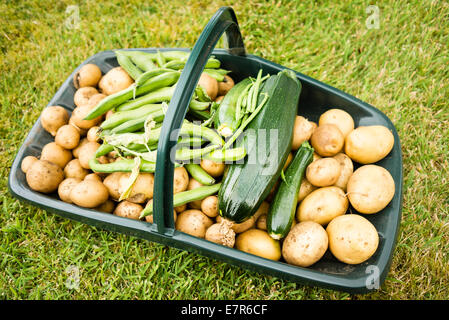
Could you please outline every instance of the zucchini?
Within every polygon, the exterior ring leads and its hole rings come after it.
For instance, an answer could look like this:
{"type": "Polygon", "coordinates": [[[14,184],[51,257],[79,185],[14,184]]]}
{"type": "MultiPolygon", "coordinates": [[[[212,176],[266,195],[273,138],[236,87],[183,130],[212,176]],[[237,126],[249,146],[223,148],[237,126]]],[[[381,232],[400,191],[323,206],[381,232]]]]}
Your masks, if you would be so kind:
{"type": "Polygon", "coordinates": [[[258,105],[268,94],[268,100],[263,108],[248,125],[244,132],[255,132],[261,138],[263,131],[272,139],[274,135],[273,129],[277,134],[277,140],[271,142],[266,146],[265,156],[261,156],[260,141],[256,143],[249,141],[250,134],[246,134],[242,140],[243,144],[247,144],[247,159],[241,163],[230,164],[227,172],[222,181],[222,186],[219,192],[219,211],[222,217],[236,223],[240,223],[251,217],[269,193],[279,177],[283,166],[291,149],[293,130],[301,89],[301,85],[294,72],[289,70],[283,70],[276,75],[270,76],[266,81],[260,91],[258,105]]]}
{"type": "Polygon", "coordinates": [[[295,215],[299,190],[306,168],[312,161],[314,149],[310,146],[308,142],[304,142],[297,151],[291,163],[288,167],[285,173],[285,177],[281,182],[269,209],[267,216],[267,231],[273,239],[278,240],[286,236],[290,229],[295,215]]]}

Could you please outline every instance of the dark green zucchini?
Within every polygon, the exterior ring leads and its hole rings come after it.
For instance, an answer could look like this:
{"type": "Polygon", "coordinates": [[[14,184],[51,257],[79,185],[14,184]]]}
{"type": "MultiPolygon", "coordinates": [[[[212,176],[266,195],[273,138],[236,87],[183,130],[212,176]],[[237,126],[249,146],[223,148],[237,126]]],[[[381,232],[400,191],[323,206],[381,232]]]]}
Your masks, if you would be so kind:
{"type": "Polygon", "coordinates": [[[301,90],[301,85],[294,72],[289,70],[285,70],[268,78],[261,89],[258,98],[258,104],[268,94],[268,100],[263,108],[245,129],[245,135],[242,142],[246,147],[248,156],[243,163],[236,163],[230,164],[227,172],[223,179],[219,194],[219,206],[220,214],[225,218],[236,223],[243,222],[254,214],[262,202],[267,196],[279,177],[283,166],[291,149],[291,145],[294,123],[297,112],[298,103],[301,90]],[[251,141],[251,132],[255,134],[258,141],[251,141]],[[263,143],[263,137],[267,138],[268,143],[263,143]],[[277,139],[272,141],[273,137],[277,139]]]}
{"type": "Polygon", "coordinates": [[[285,172],[285,177],[281,182],[273,200],[271,203],[267,216],[267,231],[273,239],[278,240],[286,236],[290,229],[295,215],[299,190],[306,168],[312,161],[314,149],[310,146],[308,142],[304,142],[297,151],[292,161],[285,172]]]}

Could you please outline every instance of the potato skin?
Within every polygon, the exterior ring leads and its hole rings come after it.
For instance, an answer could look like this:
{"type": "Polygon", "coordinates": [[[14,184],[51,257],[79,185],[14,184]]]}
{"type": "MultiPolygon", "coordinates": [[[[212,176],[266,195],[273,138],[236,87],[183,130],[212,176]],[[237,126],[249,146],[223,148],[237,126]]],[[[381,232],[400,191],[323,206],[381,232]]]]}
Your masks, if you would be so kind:
{"type": "Polygon", "coordinates": [[[98,86],[103,94],[110,95],[116,93],[129,87],[134,81],[122,67],[115,67],[108,71],[99,81],[98,86]]]}
{"type": "Polygon", "coordinates": [[[347,183],[349,179],[353,173],[354,167],[352,160],[345,154],[344,153],[340,153],[336,155],[333,158],[337,160],[340,166],[340,174],[337,180],[334,184],[336,186],[340,188],[344,191],[346,191],[347,187],[347,183]]]}
{"type": "Polygon", "coordinates": [[[317,189],[317,187],[316,187],[309,182],[306,177],[303,177],[302,181],[301,182],[300,189],[298,195],[298,203],[302,201],[305,197],[313,191],[317,189]]]}
{"type": "Polygon", "coordinates": [[[98,83],[101,78],[102,74],[101,70],[97,65],[93,64],[87,64],[83,66],[82,66],[74,76],[73,81],[75,88],[80,88],[90,86],[88,87],[93,87],[97,86],[98,83]]]}
{"type": "Polygon", "coordinates": [[[42,160],[46,160],[56,164],[62,168],[64,168],[67,164],[72,158],[72,153],[68,150],[63,148],[54,142],[50,142],[44,146],[41,152],[41,156],[40,159],[42,160]]]}
{"type": "Polygon", "coordinates": [[[309,221],[313,221],[325,226],[333,219],[338,216],[345,214],[349,206],[349,202],[344,192],[340,188],[333,186],[329,186],[316,189],[311,193],[299,204],[296,215],[298,222],[309,221]]]}
{"type": "Polygon", "coordinates": [[[367,214],[371,214],[379,212],[387,206],[393,198],[395,193],[395,182],[388,170],[378,165],[364,165],[355,170],[348,181],[347,188],[348,198],[354,209],[361,213],[367,214]]]}
{"type": "Polygon", "coordinates": [[[95,87],[89,86],[85,86],[81,88],[80,88],[75,92],[74,97],[74,102],[77,107],[87,104],[90,98],[95,95],[99,93],[97,89],[95,87]]]}
{"type": "Polygon", "coordinates": [[[340,152],[343,148],[344,144],[344,137],[342,133],[335,124],[324,124],[319,126],[314,130],[310,140],[311,144],[317,154],[322,157],[331,157],[335,155],[340,152]]]}
{"type": "Polygon", "coordinates": [[[222,176],[224,172],[225,168],[225,164],[223,163],[219,163],[206,159],[202,159],[200,163],[200,166],[211,176],[216,178],[222,176]]]}
{"type": "Polygon", "coordinates": [[[136,220],[139,220],[140,215],[143,208],[140,204],[133,203],[125,200],[123,201],[122,201],[118,204],[113,212],[113,214],[118,216],[136,220]]]}
{"type": "Polygon", "coordinates": [[[307,166],[306,171],[306,177],[309,182],[313,185],[317,187],[321,187],[330,186],[337,182],[341,172],[341,168],[339,163],[336,159],[332,158],[322,158],[312,162],[312,163],[307,166]]]}
{"type": "Polygon", "coordinates": [[[178,215],[175,225],[175,228],[180,231],[200,238],[204,238],[207,230],[214,222],[202,212],[199,210],[194,209],[190,209],[183,212],[178,215]]]}
{"type": "Polygon", "coordinates": [[[329,248],[332,254],[340,261],[349,264],[359,264],[369,259],[376,252],[379,242],[379,238],[378,233],[374,225],[368,219],[356,214],[345,214],[347,215],[339,216],[330,222],[326,229],[329,239],[329,248]]]}
{"type": "Polygon", "coordinates": [[[89,170],[86,169],[81,166],[79,159],[74,159],[70,160],[64,168],[64,174],[66,178],[77,178],[81,180],[85,180],[83,179],[89,174],[89,170]]]}
{"type": "Polygon", "coordinates": [[[318,223],[311,221],[306,221],[297,224],[291,228],[283,242],[282,249],[282,255],[287,263],[302,267],[308,267],[320,260],[325,253],[328,247],[328,236],[324,228],[318,223]]]}
{"type": "Polygon", "coordinates": [[[272,260],[277,261],[281,258],[281,250],[279,241],[272,239],[266,231],[258,229],[250,229],[242,233],[237,236],[235,245],[237,249],[242,251],[256,255],[264,258],[272,260]]]}
{"type": "Polygon", "coordinates": [[[387,127],[379,125],[374,125],[370,126],[360,126],[354,130],[346,137],[344,151],[352,160],[362,164],[371,164],[379,161],[388,155],[392,149],[394,144],[394,137],[391,131],[387,127]]]}
{"type": "Polygon", "coordinates": [[[174,179],[173,184],[174,190],[174,194],[179,192],[186,191],[189,185],[189,176],[187,170],[183,167],[178,167],[174,169],[174,179]]]}
{"type": "Polygon", "coordinates": [[[67,178],[65,179],[59,184],[58,189],[58,195],[61,200],[68,203],[73,203],[70,197],[71,190],[79,183],[83,180],[80,179],[71,177],[73,178],[67,178]]]}
{"type": "Polygon", "coordinates": [[[203,199],[201,203],[201,211],[209,217],[212,218],[217,217],[219,213],[218,206],[218,198],[216,195],[212,195],[203,199]]]}
{"type": "Polygon", "coordinates": [[[58,129],[62,126],[68,123],[69,119],[69,115],[66,109],[60,106],[47,106],[42,112],[40,117],[40,121],[43,128],[53,136],[55,136],[58,129]]]}
{"type": "Polygon", "coordinates": [[[204,89],[212,101],[217,97],[219,88],[219,85],[217,80],[206,73],[202,73],[199,79],[198,84],[199,85],[204,89]]]}
{"type": "Polygon", "coordinates": [[[82,167],[86,169],[90,169],[89,161],[94,157],[97,150],[100,146],[101,145],[97,142],[89,142],[89,141],[84,144],[83,145],[78,152],[79,156],[79,160],[82,167]]]}
{"type": "Polygon", "coordinates": [[[55,136],[55,140],[56,144],[57,144],[63,148],[68,149],[73,149],[78,146],[80,139],[80,132],[73,126],[69,124],[60,127],[57,132],[55,136]]]}
{"type": "Polygon", "coordinates": [[[347,112],[341,109],[334,108],[325,112],[320,116],[318,124],[319,126],[325,124],[333,124],[337,126],[345,137],[353,130],[355,126],[354,121],[351,115],[347,112]]]}
{"type": "Polygon", "coordinates": [[[51,193],[57,190],[59,184],[63,181],[64,177],[63,171],[58,165],[46,160],[35,160],[29,167],[26,173],[26,180],[28,185],[32,190],[44,193],[51,193]]]}
{"type": "Polygon", "coordinates": [[[300,147],[302,143],[309,140],[312,135],[313,132],[316,127],[316,124],[312,123],[302,116],[297,115],[295,119],[295,120],[292,139],[292,150],[296,150],[300,147]]]}
{"type": "Polygon", "coordinates": [[[108,200],[109,194],[107,189],[102,182],[100,182],[93,180],[84,180],[79,183],[71,190],[70,194],[70,198],[73,203],[82,207],[89,208],[94,208],[99,206],[108,200]]]}
{"type": "Polygon", "coordinates": [[[26,173],[31,164],[38,160],[37,157],[33,156],[30,155],[23,158],[21,162],[21,170],[25,173],[26,173]]]}
{"type": "MultiPolygon", "coordinates": [[[[143,203],[150,199],[152,199],[153,195],[154,177],[152,173],[139,173],[132,187],[129,195],[127,201],[138,203],[143,203]]],[[[127,186],[131,173],[126,173],[121,175],[118,181],[119,185],[119,193],[122,194],[127,186]]]]}

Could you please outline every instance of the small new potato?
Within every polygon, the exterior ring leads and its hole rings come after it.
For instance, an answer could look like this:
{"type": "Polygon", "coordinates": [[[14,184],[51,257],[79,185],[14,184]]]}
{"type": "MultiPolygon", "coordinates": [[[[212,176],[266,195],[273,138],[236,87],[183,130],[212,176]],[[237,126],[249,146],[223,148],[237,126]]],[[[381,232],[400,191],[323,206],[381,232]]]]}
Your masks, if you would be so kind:
{"type": "Polygon", "coordinates": [[[57,190],[59,185],[64,179],[64,175],[62,170],[60,166],[49,161],[40,159],[33,162],[28,168],[26,174],[26,180],[28,185],[32,190],[44,193],[51,193],[57,190]]]}
{"type": "Polygon", "coordinates": [[[204,89],[209,97],[212,101],[217,97],[219,88],[219,84],[217,80],[206,73],[202,73],[199,79],[198,84],[200,86],[204,89]]]}
{"type": "Polygon", "coordinates": [[[377,250],[379,242],[379,235],[374,225],[368,219],[356,214],[347,214],[333,219],[329,224],[326,229],[329,239],[329,248],[332,254],[340,261],[349,264],[359,264],[369,259],[377,250]]]}
{"type": "Polygon", "coordinates": [[[40,121],[43,128],[53,136],[55,136],[58,129],[62,126],[68,123],[69,119],[69,115],[66,109],[60,106],[47,106],[42,112],[40,117],[40,121]]]}
{"type": "Polygon", "coordinates": [[[110,95],[118,92],[127,88],[135,82],[133,80],[123,68],[119,66],[111,69],[99,80],[98,86],[103,94],[110,95]]]}
{"type": "Polygon", "coordinates": [[[387,206],[393,198],[395,193],[395,182],[389,171],[382,167],[377,165],[364,165],[355,170],[354,172],[348,180],[347,189],[348,198],[354,209],[361,213],[367,214],[371,214],[379,212],[387,206]]]}
{"type": "Polygon", "coordinates": [[[122,217],[136,220],[140,220],[140,216],[141,212],[143,209],[142,205],[124,200],[125,201],[122,201],[118,204],[112,214],[122,217]]]}
{"type": "Polygon", "coordinates": [[[205,239],[209,241],[229,247],[233,247],[235,243],[235,232],[224,224],[222,223],[215,223],[208,228],[205,235],[205,239]]]}
{"type": "Polygon", "coordinates": [[[79,158],[78,158],[82,167],[86,169],[90,169],[89,160],[95,157],[95,154],[100,145],[98,142],[90,142],[88,141],[80,148],[79,153],[79,158]]]}
{"type": "Polygon", "coordinates": [[[199,210],[194,209],[190,209],[183,212],[178,215],[175,225],[175,228],[180,231],[200,238],[204,238],[207,230],[214,222],[202,212],[199,210]]]}
{"type": "MultiPolygon", "coordinates": [[[[218,96],[220,96],[224,97],[226,94],[235,84],[234,80],[228,75],[225,75],[223,81],[218,82],[218,96]]],[[[215,101],[217,102],[216,99],[215,101]]]]}
{"type": "Polygon", "coordinates": [[[206,159],[202,159],[200,163],[200,166],[210,175],[215,178],[222,176],[226,165],[223,163],[216,162],[206,159]]]}
{"type": "MultiPolygon", "coordinates": [[[[132,187],[127,199],[129,202],[140,203],[144,203],[149,200],[153,198],[154,180],[154,175],[151,173],[139,173],[132,187]]],[[[119,193],[123,194],[128,186],[131,173],[126,173],[121,175],[118,181],[119,187],[119,193]]]]}
{"type": "Polygon", "coordinates": [[[93,180],[84,180],[74,186],[70,193],[70,198],[73,203],[79,206],[87,208],[94,208],[99,206],[108,200],[109,194],[107,189],[102,182],[100,182],[93,180]]]}
{"type": "Polygon", "coordinates": [[[78,158],[79,158],[79,152],[84,145],[88,142],[90,142],[86,139],[88,138],[82,138],[79,143],[77,147],[73,149],[72,150],[73,157],[78,158]]]}
{"type": "Polygon", "coordinates": [[[55,136],[55,143],[62,147],[62,148],[70,150],[75,148],[78,146],[80,139],[80,133],[77,128],[69,124],[67,124],[59,128],[55,136]]]}
{"type": "Polygon", "coordinates": [[[219,213],[218,204],[218,198],[216,195],[212,195],[205,198],[201,201],[201,211],[209,217],[212,218],[217,217],[219,213]]]}
{"type": "Polygon", "coordinates": [[[326,230],[318,223],[311,221],[306,221],[297,224],[291,228],[291,229],[284,240],[282,247],[282,255],[286,262],[290,264],[302,267],[309,267],[321,259],[325,253],[328,247],[328,236],[326,230]]]}
{"type": "MultiPolygon", "coordinates": [[[[153,223],[153,214],[152,214],[145,216],[145,221],[151,223],[153,223]]],[[[153,199],[150,199],[146,204],[145,209],[148,206],[153,205],[153,199]]],[[[177,217],[177,212],[178,211],[174,210],[173,215],[174,222],[176,223],[177,217]]]]}
{"type": "Polygon", "coordinates": [[[313,221],[322,225],[326,225],[333,219],[338,216],[345,214],[349,206],[349,202],[343,190],[334,186],[330,186],[317,189],[311,193],[299,204],[296,215],[298,222],[309,221],[313,221]]]}
{"type": "Polygon", "coordinates": [[[272,260],[277,261],[281,258],[281,249],[280,242],[271,238],[267,232],[263,230],[257,229],[250,229],[242,233],[237,236],[235,245],[237,249],[242,251],[262,257],[268,259],[272,260]]]}
{"type": "Polygon", "coordinates": [[[77,127],[81,129],[87,130],[93,127],[98,125],[102,120],[102,116],[97,116],[99,117],[89,120],[84,120],[84,119],[89,113],[92,109],[92,106],[86,104],[75,108],[72,113],[71,119],[75,125],[77,127]]]}
{"type": "Polygon", "coordinates": [[[174,170],[174,180],[173,184],[174,188],[174,194],[184,191],[186,191],[189,185],[189,176],[187,170],[183,167],[176,167],[174,170]]]}
{"type": "Polygon", "coordinates": [[[21,168],[22,172],[26,173],[28,169],[31,165],[33,163],[38,160],[37,157],[33,156],[30,155],[23,158],[21,164],[21,168]]]}
{"type": "Polygon", "coordinates": [[[101,129],[99,126],[93,126],[95,127],[91,127],[87,132],[87,133],[86,137],[88,141],[93,142],[99,142],[100,139],[99,134],[99,133],[101,129]]]}
{"type": "Polygon", "coordinates": [[[73,98],[74,100],[74,104],[78,107],[82,105],[86,105],[91,97],[99,93],[97,89],[94,87],[83,87],[78,89],[75,93],[73,98]]]}
{"type": "Polygon", "coordinates": [[[340,153],[332,157],[335,159],[339,162],[341,170],[340,169],[340,174],[337,180],[334,184],[335,186],[339,187],[344,191],[348,190],[347,189],[347,184],[349,180],[349,179],[353,173],[354,168],[352,160],[345,154],[344,153],[340,153]]]}
{"type": "MultiPolygon", "coordinates": [[[[202,184],[193,178],[190,178],[188,185],[187,190],[192,190],[202,186],[204,185],[202,184]]],[[[191,209],[201,209],[201,204],[202,200],[196,200],[188,203],[191,209]]]]}
{"type": "Polygon", "coordinates": [[[98,83],[102,76],[102,73],[100,69],[97,65],[93,64],[87,64],[83,66],[75,73],[73,80],[73,81],[75,88],[90,87],[96,87],[98,83]]]}
{"type": "Polygon", "coordinates": [[[309,182],[306,177],[304,177],[301,182],[299,191],[298,196],[298,203],[302,201],[305,197],[313,191],[317,189],[317,187],[316,187],[309,182]]]}
{"type": "Polygon", "coordinates": [[[311,137],[314,130],[316,126],[311,122],[302,116],[297,115],[295,119],[292,141],[292,150],[296,150],[300,147],[303,142],[308,141],[311,137]]]}
{"type": "Polygon", "coordinates": [[[315,151],[319,156],[324,157],[331,157],[335,155],[340,152],[343,148],[345,140],[343,135],[339,128],[335,125],[331,124],[324,124],[318,126],[313,132],[311,137],[310,142],[315,151]]]}
{"type": "Polygon", "coordinates": [[[306,177],[309,182],[313,185],[317,187],[321,187],[330,186],[336,183],[340,175],[341,171],[341,167],[339,163],[336,159],[332,158],[321,158],[309,164],[306,169],[306,177]]]}
{"type": "Polygon", "coordinates": [[[115,211],[116,206],[114,201],[110,199],[108,199],[108,200],[99,206],[94,208],[96,210],[102,212],[109,213],[113,213],[114,209],[115,211]]]}
{"type": "Polygon", "coordinates": [[[67,164],[72,158],[72,154],[70,150],[65,149],[54,142],[50,142],[44,146],[41,152],[41,156],[40,159],[49,161],[58,165],[61,169],[64,168],[67,164]]]}
{"type": "Polygon", "coordinates": [[[361,126],[355,129],[346,137],[344,151],[352,160],[362,164],[371,164],[379,161],[388,155],[392,149],[394,144],[394,137],[391,131],[387,127],[379,125],[374,125],[370,126],[361,126]]]}
{"type": "Polygon", "coordinates": [[[333,124],[337,126],[345,138],[354,128],[354,121],[351,115],[347,112],[341,109],[334,108],[325,112],[320,116],[318,124],[320,126],[324,124],[333,124]]]}
{"type": "Polygon", "coordinates": [[[67,203],[73,203],[70,197],[70,194],[72,190],[76,185],[82,181],[81,179],[77,178],[66,178],[59,184],[58,189],[58,195],[61,200],[67,203]]]}
{"type": "Polygon", "coordinates": [[[105,177],[104,181],[103,179],[103,184],[107,187],[109,194],[111,198],[112,199],[117,201],[120,197],[121,193],[120,192],[120,183],[121,177],[125,175],[127,173],[121,172],[114,172],[105,177]]]}
{"type": "Polygon", "coordinates": [[[74,159],[70,160],[64,168],[64,176],[67,178],[77,178],[81,180],[85,180],[83,179],[89,174],[89,170],[86,169],[81,166],[79,159],[74,159]]]}
{"type": "MultiPolygon", "coordinates": [[[[255,225],[256,220],[254,216],[251,216],[251,217],[240,223],[236,223],[232,222],[229,226],[236,234],[244,232],[256,226],[255,225]]],[[[224,220],[221,216],[217,216],[216,221],[220,223],[221,222],[224,220]]]]}

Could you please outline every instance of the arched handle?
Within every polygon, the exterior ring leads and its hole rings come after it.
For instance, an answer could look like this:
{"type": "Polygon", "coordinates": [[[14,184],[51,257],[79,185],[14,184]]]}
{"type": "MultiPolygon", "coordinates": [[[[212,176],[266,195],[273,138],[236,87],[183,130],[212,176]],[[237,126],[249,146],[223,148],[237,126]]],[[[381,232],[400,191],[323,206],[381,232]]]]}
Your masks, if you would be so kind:
{"type": "Polygon", "coordinates": [[[232,55],[245,55],[245,49],[235,13],[231,7],[222,7],[215,14],[207,24],[194,46],[177,83],[176,88],[171,100],[163,122],[157,151],[156,170],[154,180],[153,215],[153,221],[156,223],[158,232],[169,236],[173,234],[174,226],[173,209],[173,191],[174,163],[170,157],[172,149],[176,146],[178,135],[175,137],[171,134],[175,130],[178,132],[186,115],[189,105],[202,72],[216,44],[224,32],[226,31],[228,50],[232,55]]]}

